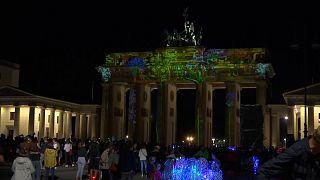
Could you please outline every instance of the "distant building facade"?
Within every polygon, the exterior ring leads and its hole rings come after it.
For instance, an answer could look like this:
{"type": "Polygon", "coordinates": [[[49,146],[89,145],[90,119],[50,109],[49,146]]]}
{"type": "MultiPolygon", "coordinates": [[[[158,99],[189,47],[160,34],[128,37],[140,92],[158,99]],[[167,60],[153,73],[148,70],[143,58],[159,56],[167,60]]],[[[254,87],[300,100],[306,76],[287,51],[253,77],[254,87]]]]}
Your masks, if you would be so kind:
{"type": "Polygon", "coordinates": [[[18,89],[19,85],[19,65],[14,64],[4,61],[0,61],[0,72],[2,76],[0,90],[0,133],[7,135],[17,136],[22,134],[25,135],[33,134],[39,138],[47,137],[64,138],[74,137],[82,139],[95,136],[99,136],[100,112],[100,105],[83,104],[79,104],[35,95],[18,89]]]}
{"type": "Polygon", "coordinates": [[[288,137],[292,137],[296,141],[304,138],[304,123],[306,122],[307,135],[311,135],[314,131],[320,124],[320,82],[309,86],[284,93],[283,94],[286,104],[284,105],[268,105],[270,117],[270,121],[265,123],[264,132],[265,136],[270,136],[270,142],[265,142],[265,144],[269,144],[275,147],[285,143],[288,141],[288,137]]]}

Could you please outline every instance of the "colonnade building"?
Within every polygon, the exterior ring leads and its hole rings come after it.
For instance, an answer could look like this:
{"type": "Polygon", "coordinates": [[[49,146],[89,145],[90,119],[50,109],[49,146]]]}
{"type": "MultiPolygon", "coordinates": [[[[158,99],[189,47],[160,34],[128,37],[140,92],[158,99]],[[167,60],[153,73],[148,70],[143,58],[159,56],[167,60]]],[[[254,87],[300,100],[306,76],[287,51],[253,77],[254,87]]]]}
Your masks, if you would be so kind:
{"type": "Polygon", "coordinates": [[[79,104],[45,97],[32,94],[28,92],[18,89],[19,83],[19,73],[20,67],[16,64],[1,60],[0,65],[0,133],[13,136],[34,134],[38,138],[48,137],[55,138],[68,138],[72,136],[74,137],[83,139],[94,136],[99,136],[100,131],[99,127],[100,121],[100,106],[92,104],[79,104]]]}
{"type": "Polygon", "coordinates": [[[293,140],[297,141],[298,140],[303,139],[306,134],[308,136],[313,134],[314,130],[320,125],[320,83],[316,83],[311,85],[283,93],[283,97],[286,103],[287,104],[273,104],[267,105],[270,113],[270,121],[266,122],[269,128],[264,132],[271,137],[267,143],[275,147],[293,140]]]}

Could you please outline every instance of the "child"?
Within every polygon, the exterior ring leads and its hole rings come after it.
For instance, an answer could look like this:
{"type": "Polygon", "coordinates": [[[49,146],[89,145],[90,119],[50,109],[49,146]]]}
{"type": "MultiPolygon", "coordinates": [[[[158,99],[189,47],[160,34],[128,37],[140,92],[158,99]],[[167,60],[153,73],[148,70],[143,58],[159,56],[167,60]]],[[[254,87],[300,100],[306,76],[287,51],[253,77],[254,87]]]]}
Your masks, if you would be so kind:
{"type": "Polygon", "coordinates": [[[157,165],[153,167],[155,168],[151,171],[150,176],[151,180],[160,180],[162,179],[162,175],[160,170],[161,168],[161,164],[157,163],[159,164],[155,164],[157,165]]]}
{"type": "Polygon", "coordinates": [[[35,171],[35,170],[31,161],[28,156],[29,156],[29,147],[27,147],[23,142],[20,147],[20,150],[19,155],[14,161],[12,167],[13,175],[12,180],[17,180],[21,179],[28,180],[32,180],[32,176],[31,176],[35,171]]]}

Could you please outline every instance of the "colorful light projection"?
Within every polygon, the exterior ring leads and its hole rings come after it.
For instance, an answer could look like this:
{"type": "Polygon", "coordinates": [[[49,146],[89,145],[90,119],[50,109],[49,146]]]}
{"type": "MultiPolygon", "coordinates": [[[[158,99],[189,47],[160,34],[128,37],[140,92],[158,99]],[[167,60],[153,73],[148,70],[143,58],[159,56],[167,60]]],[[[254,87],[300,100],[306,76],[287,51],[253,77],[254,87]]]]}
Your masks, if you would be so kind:
{"type": "Polygon", "coordinates": [[[136,77],[138,74],[143,73],[145,64],[144,63],[144,59],[140,57],[135,57],[128,59],[128,66],[130,69],[134,77],[136,77]]]}
{"type": "Polygon", "coordinates": [[[268,71],[269,71],[269,64],[258,63],[257,65],[256,63],[256,72],[261,78],[265,79],[268,71]]]}
{"type": "Polygon", "coordinates": [[[227,150],[228,148],[228,151],[236,152],[236,146],[228,146],[227,150]]]}
{"type": "Polygon", "coordinates": [[[129,94],[129,104],[128,117],[129,121],[131,121],[134,125],[136,122],[136,91],[134,89],[130,89],[129,94]]]}
{"type": "Polygon", "coordinates": [[[254,175],[257,175],[257,171],[259,167],[259,160],[258,156],[254,155],[255,156],[252,156],[253,167],[253,171],[254,175]]]}
{"type": "Polygon", "coordinates": [[[228,92],[226,96],[226,104],[227,108],[232,108],[233,107],[236,95],[234,92],[228,92]]]}
{"type": "Polygon", "coordinates": [[[97,67],[97,71],[102,74],[102,79],[104,82],[108,82],[109,81],[111,77],[111,73],[110,68],[109,68],[104,65],[105,66],[101,66],[97,67]]]}
{"type": "Polygon", "coordinates": [[[252,75],[259,74],[264,75],[261,65],[256,66],[259,61],[264,60],[266,50],[261,48],[235,49],[207,49],[203,47],[193,47],[188,46],[184,47],[171,47],[156,49],[155,51],[147,52],[137,52],[111,53],[106,55],[106,67],[110,68],[113,77],[119,77],[124,78],[124,74],[123,71],[127,71],[126,68],[132,72],[132,76],[142,75],[139,80],[162,82],[170,80],[190,80],[196,83],[200,83],[207,80],[214,78],[222,72],[226,75],[225,72],[229,72],[232,77],[239,76],[245,71],[247,76],[249,71],[252,75]],[[257,71],[256,67],[259,67],[257,71]]]}
{"type": "Polygon", "coordinates": [[[213,161],[209,162],[204,158],[194,159],[196,158],[178,158],[176,159],[168,160],[164,163],[165,167],[163,173],[163,179],[168,180],[218,180],[222,180],[223,178],[223,174],[217,161],[213,161]]]}

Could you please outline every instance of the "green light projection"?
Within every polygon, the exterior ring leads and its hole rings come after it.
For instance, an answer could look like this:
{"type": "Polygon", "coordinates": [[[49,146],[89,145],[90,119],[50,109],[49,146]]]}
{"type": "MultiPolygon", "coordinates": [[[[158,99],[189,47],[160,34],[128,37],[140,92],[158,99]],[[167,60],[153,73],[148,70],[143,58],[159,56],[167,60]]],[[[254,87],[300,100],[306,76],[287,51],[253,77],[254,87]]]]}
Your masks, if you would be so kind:
{"type": "Polygon", "coordinates": [[[113,77],[126,77],[122,72],[129,71],[130,67],[129,64],[129,60],[133,58],[139,58],[144,61],[144,70],[140,72],[141,80],[147,81],[162,82],[170,80],[176,81],[183,80],[188,80],[193,82],[196,84],[200,84],[209,79],[213,79],[221,73],[229,73],[230,76],[237,76],[248,73],[259,75],[262,73],[255,70],[259,61],[264,59],[267,50],[260,48],[236,49],[208,49],[201,47],[193,47],[170,47],[158,49],[152,52],[135,52],[111,53],[106,55],[106,67],[110,68],[113,77]]]}
{"type": "MultiPolygon", "coordinates": [[[[207,49],[203,47],[195,46],[186,46],[184,47],[172,47],[160,48],[150,52],[134,52],[112,53],[106,54],[106,62],[102,69],[98,72],[104,73],[104,81],[114,82],[121,81],[130,82],[134,84],[141,82],[156,82],[159,86],[159,94],[158,92],[160,106],[159,119],[162,119],[162,108],[163,96],[160,94],[164,93],[164,82],[169,81],[179,82],[184,81],[194,82],[197,86],[196,117],[196,137],[199,144],[204,144],[204,135],[202,129],[204,125],[204,116],[202,112],[201,98],[203,93],[202,84],[207,81],[214,81],[221,77],[223,81],[232,80],[237,76],[248,75],[255,78],[265,78],[266,66],[260,64],[265,60],[266,49],[260,48],[234,49],[207,49]],[[110,73],[106,81],[106,71],[101,71],[107,68],[110,73]],[[140,71],[132,71],[138,69],[140,71]]],[[[164,128],[161,120],[156,124],[157,142],[161,142],[161,134],[160,130],[164,128]]]]}

